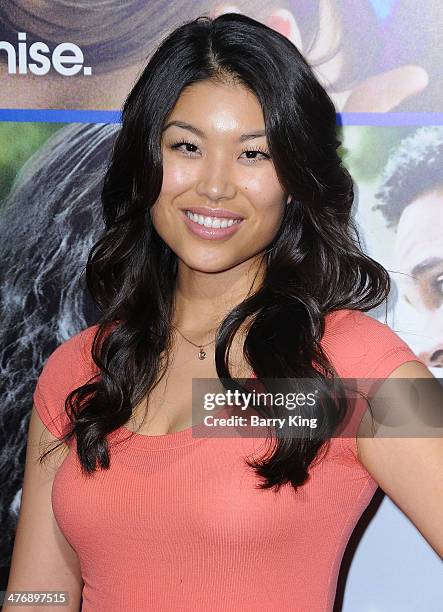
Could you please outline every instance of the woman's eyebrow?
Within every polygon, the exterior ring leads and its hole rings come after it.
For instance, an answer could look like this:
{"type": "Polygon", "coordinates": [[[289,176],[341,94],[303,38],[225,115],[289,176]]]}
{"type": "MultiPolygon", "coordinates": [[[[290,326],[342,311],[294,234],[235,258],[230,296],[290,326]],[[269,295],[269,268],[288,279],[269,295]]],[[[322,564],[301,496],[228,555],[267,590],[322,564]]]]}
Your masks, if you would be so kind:
{"type": "MultiPolygon", "coordinates": [[[[189,131],[200,137],[205,140],[206,136],[204,132],[198,128],[188,123],[178,120],[174,120],[167,123],[162,130],[163,132],[167,129],[172,126],[176,126],[189,131]]],[[[252,139],[261,137],[266,135],[265,130],[255,130],[248,133],[241,134],[238,140],[240,142],[252,139]]]]}

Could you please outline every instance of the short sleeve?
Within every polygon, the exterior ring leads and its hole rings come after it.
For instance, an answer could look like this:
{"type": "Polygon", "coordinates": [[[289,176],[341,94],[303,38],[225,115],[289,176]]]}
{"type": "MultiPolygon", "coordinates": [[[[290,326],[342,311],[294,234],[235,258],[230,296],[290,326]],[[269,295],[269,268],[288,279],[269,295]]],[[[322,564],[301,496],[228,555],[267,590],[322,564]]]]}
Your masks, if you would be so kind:
{"type": "Polygon", "coordinates": [[[88,356],[92,340],[92,326],[75,335],[58,346],[48,357],[38,377],[33,396],[33,400],[37,413],[45,426],[54,437],[61,439],[71,428],[71,422],[65,408],[65,400],[71,391],[85,383],[92,374],[91,361],[88,356]]]}
{"type": "MultiPolygon", "coordinates": [[[[335,330],[333,322],[329,329],[329,334],[325,339],[326,353],[342,379],[386,379],[398,367],[404,363],[412,361],[416,361],[425,365],[409,346],[392,328],[363,312],[359,311],[347,310],[347,316],[342,316],[337,319],[335,330]]],[[[356,436],[359,425],[368,407],[367,401],[363,398],[358,398],[353,405],[352,411],[346,421],[346,425],[340,435],[340,441],[342,449],[352,460],[358,461],[356,436]]]]}

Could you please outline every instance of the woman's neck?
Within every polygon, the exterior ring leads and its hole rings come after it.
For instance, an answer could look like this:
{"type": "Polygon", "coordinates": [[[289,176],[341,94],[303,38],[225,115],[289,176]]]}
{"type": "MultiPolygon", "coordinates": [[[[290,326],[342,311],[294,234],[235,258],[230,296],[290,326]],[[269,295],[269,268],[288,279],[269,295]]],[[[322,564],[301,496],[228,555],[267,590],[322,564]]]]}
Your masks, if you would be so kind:
{"type": "Polygon", "coordinates": [[[183,332],[187,332],[206,337],[210,333],[215,331],[229,312],[249,295],[257,291],[264,277],[264,267],[250,262],[246,262],[232,269],[215,273],[209,273],[193,270],[179,262],[179,266],[174,300],[173,325],[183,332]]]}

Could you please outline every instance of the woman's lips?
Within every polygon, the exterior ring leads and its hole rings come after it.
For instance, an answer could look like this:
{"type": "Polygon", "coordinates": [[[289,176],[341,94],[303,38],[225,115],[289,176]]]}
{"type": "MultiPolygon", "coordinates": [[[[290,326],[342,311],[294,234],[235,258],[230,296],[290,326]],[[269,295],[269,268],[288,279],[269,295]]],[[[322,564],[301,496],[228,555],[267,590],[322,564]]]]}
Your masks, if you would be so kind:
{"type": "Polygon", "coordinates": [[[242,224],[243,220],[234,223],[230,226],[225,228],[216,228],[203,226],[193,221],[187,216],[186,211],[182,211],[184,218],[185,225],[193,234],[205,239],[212,240],[222,239],[233,235],[239,228],[242,224]]]}

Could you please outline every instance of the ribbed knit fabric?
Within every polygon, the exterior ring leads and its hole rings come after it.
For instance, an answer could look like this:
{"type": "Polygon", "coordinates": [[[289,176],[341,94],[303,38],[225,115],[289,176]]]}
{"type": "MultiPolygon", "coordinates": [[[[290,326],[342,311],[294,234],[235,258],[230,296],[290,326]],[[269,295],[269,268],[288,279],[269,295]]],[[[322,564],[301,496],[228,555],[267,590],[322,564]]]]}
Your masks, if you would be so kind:
{"type": "MultiPolygon", "coordinates": [[[[266,449],[265,438],[235,437],[204,438],[193,435],[193,428],[161,436],[131,435],[124,426],[109,435],[111,466],[87,478],[81,474],[74,439],[68,454],[55,476],[52,493],[53,511],[59,527],[79,556],[84,583],[82,612],[227,612],[252,611],[331,612],[341,560],[351,533],[378,486],[358,460],[355,436],[332,439],[323,461],[311,467],[308,481],[295,492],[288,484],[278,492],[257,489],[257,474],[243,462],[246,456],[259,458],[266,449]]],[[[392,329],[360,311],[342,310],[326,316],[326,330],[321,345],[342,378],[385,378],[403,362],[419,359],[392,329]]],[[[69,391],[87,381],[93,371],[89,355],[95,325],[64,342],[51,354],[40,375],[33,398],[40,418],[56,437],[70,424],[63,403],[69,391]]],[[[363,401],[351,420],[351,428],[355,433],[366,406],[363,401]]]]}

